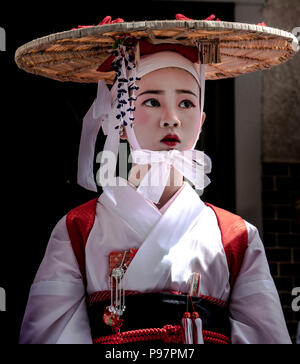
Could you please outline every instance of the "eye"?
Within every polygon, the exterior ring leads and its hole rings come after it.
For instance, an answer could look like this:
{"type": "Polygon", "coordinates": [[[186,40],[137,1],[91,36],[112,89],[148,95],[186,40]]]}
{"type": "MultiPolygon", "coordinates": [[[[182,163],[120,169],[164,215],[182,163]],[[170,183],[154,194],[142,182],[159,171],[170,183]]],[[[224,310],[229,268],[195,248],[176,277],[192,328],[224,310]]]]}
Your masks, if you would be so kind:
{"type": "Polygon", "coordinates": [[[188,100],[184,100],[180,102],[179,107],[182,108],[190,108],[195,107],[195,106],[192,101],[188,100]]]}
{"type": "Polygon", "coordinates": [[[152,99],[145,100],[142,104],[149,107],[159,107],[160,105],[159,101],[156,99],[152,98],[152,99]]]}

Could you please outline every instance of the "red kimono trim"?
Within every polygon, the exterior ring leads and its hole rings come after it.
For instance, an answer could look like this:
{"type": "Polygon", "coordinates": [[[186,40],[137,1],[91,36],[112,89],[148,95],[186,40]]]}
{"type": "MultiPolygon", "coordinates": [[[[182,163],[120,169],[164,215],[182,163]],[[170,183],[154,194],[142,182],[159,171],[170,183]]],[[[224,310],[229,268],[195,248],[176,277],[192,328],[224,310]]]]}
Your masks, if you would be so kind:
{"type": "Polygon", "coordinates": [[[96,206],[98,199],[98,197],[88,202],[73,209],[67,214],[66,219],[66,224],[68,232],[74,253],[76,257],[85,287],[87,286],[86,274],[85,263],[85,248],[88,237],[94,223],[96,211],[96,206]]]}

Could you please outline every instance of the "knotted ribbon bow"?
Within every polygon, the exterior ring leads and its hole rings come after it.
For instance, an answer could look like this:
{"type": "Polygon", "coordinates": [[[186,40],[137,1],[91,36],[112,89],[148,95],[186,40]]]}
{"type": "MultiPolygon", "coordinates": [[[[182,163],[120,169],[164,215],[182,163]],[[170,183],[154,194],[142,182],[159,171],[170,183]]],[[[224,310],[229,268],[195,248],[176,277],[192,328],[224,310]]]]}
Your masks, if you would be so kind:
{"type": "Polygon", "coordinates": [[[210,179],[205,175],[211,171],[211,160],[204,152],[197,150],[187,150],[183,151],[175,150],[163,151],[141,150],[130,151],[133,163],[145,165],[151,164],[151,168],[142,179],[137,189],[138,192],[155,203],[159,201],[162,194],[167,184],[170,172],[172,166],[191,182],[192,182],[196,189],[201,191],[210,183],[210,179]]]}

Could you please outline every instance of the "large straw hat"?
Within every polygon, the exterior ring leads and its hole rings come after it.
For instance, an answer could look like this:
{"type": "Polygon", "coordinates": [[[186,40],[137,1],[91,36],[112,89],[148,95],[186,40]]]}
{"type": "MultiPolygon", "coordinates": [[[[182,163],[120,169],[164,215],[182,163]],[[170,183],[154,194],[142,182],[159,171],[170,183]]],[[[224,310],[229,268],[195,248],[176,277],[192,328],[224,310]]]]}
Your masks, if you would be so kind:
{"type": "Polygon", "coordinates": [[[18,48],[15,55],[15,59],[18,66],[28,72],[61,81],[83,82],[88,83],[97,82],[103,78],[108,84],[113,82],[115,75],[115,71],[103,72],[97,71],[98,67],[111,55],[112,48],[121,37],[127,36],[142,40],[146,40],[154,44],[161,43],[177,43],[193,47],[198,42],[202,50],[209,50],[209,53],[214,53],[213,59],[206,59],[205,79],[212,80],[233,77],[254,71],[267,69],[285,62],[297,53],[298,43],[297,39],[292,33],[265,26],[231,22],[199,20],[160,20],[154,21],[124,22],[79,28],[46,36],[32,41],[18,48]]]}

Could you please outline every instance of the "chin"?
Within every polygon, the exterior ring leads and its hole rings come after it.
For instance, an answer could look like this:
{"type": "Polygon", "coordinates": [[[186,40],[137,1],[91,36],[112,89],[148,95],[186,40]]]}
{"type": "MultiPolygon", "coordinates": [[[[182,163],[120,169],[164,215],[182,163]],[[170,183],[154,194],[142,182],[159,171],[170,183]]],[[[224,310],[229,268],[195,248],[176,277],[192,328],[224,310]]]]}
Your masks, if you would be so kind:
{"type": "Polygon", "coordinates": [[[169,145],[162,143],[161,142],[160,149],[163,150],[182,150],[183,147],[181,143],[177,143],[176,145],[169,145]]]}

